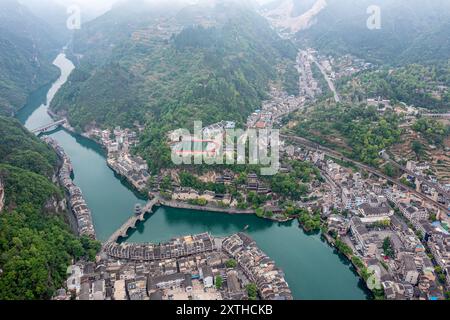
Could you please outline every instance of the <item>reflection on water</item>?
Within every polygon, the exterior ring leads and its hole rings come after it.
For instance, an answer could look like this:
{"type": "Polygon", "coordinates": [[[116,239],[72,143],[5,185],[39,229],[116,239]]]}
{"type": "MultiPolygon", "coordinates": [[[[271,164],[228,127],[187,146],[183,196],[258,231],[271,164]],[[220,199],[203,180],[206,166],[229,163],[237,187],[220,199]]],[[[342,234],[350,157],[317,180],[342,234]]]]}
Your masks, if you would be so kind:
{"type": "MultiPolygon", "coordinates": [[[[175,208],[168,208],[164,207],[157,210],[156,214],[149,215],[144,223],[140,224],[138,229],[130,232],[130,236],[128,241],[141,242],[145,242],[154,241],[159,242],[166,241],[176,236],[181,236],[186,235],[186,229],[191,233],[211,232],[216,236],[227,236],[233,233],[243,231],[248,225],[251,232],[259,232],[273,227],[275,223],[266,220],[260,219],[252,215],[248,216],[242,215],[229,215],[225,214],[190,210],[183,210],[175,208]],[[170,226],[170,231],[165,228],[170,226]]],[[[293,222],[278,225],[282,228],[290,228],[293,222]]]]}
{"type": "Polygon", "coordinates": [[[27,121],[36,110],[36,109],[42,105],[45,105],[47,102],[47,93],[51,87],[52,85],[53,84],[49,84],[34,92],[28,97],[26,105],[18,112],[17,118],[20,122],[25,124],[27,121]]]}

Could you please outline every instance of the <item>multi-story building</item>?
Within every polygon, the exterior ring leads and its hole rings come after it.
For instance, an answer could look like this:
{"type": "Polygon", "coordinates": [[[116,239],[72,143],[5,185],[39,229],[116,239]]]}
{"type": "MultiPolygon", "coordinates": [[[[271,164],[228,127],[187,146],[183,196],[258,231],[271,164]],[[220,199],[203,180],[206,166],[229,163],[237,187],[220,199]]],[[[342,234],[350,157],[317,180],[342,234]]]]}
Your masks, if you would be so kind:
{"type": "Polygon", "coordinates": [[[419,275],[413,256],[406,254],[404,254],[401,259],[401,272],[403,276],[403,281],[404,281],[411,284],[412,285],[416,285],[418,281],[419,275]]]}

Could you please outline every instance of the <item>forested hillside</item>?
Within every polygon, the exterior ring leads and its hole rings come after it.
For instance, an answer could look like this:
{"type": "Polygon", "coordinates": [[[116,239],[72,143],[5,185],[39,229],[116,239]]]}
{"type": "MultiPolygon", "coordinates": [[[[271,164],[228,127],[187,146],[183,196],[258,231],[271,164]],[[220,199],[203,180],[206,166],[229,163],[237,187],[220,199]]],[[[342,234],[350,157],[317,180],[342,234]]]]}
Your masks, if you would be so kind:
{"type": "Polygon", "coordinates": [[[59,112],[67,112],[71,123],[80,130],[93,122],[106,126],[120,125],[129,126],[135,121],[152,123],[173,128],[200,120],[209,123],[226,119],[243,122],[248,114],[259,106],[265,95],[270,80],[277,80],[280,72],[286,64],[295,58],[296,50],[290,42],[281,40],[264,19],[249,9],[224,4],[198,11],[195,6],[172,12],[162,12],[163,18],[152,11],[145,15],[142,11],[134,16],[127,13],[130,8],[117,8],[87,25],[78,36],[73,50],[84,55],[77,69],[55,99],[51,108],[59,112]]]}
{"type": "Polygon", "coordinates": [[[308,138],[321,144],[338,150],[352,158],[356,159],[367,164],[375,166],[380,162],[380,152],[398,141],[402,131],[399,127],[399,116],[392,112],[384,114],[378,113],[376,107],[370,107],[366,105],[356,105],[320,103],[318,106],[301,114],[297,115],[297,123],[294,132],[300,136],[308,138]]]}
{"type": "Polygon", "coordinates": [[[62,45],[53,38],[51,28],[43,21],[33,16],[27,8],[21,5],[15,0],[2,0],[0,3],[0,114],[4,114],[11,115],[25,104],[26,99],[30,92],[51,81],[58,76],[57,69],[52,66],[52,61],[56,56],[58,50],[62,45]]]}
{"type": "Polygon", "coordinates": [[[342,79],[339,84],[339,91],[351,101],[356,102],[363,102],[370,98],[382,97],[397,102],[401,102],[443,113],[450,111],[450,59],[448,62],[428,65],[413,64],[394,69],[385,68],[380,70],[364,72],[356,77],[342,79]]]}
{"type": "Polygon", "coordinates": [[[0,300],[41,299],[49,299],[56,289],[60,288],[65,280],[67,268],[73,259],[79,259],[84,257],[93,259],[99,244],[88,239],[77,239],[71,232],[65,221],[64,213],[56,208],[55,204],[63,199],[62,190],[51,182],[51,177],[56,169],[56,155],[42,142],[24,129],[15,119],[0,117],[0,135],[2,139],[0,146],[0,178],[5,190],[5,206],[0,216],[0,300]]]}
{"type": "Polygon", "coordinates": [[[40,174],[42,174],[49,178],[53,175],[57,162],[57,157],[53,150],[39,140],[30,135],[30,133],[15,119],[0,117],[0,135],[2,138],[0,146],[0,162],[4,163],[40,174]]]}

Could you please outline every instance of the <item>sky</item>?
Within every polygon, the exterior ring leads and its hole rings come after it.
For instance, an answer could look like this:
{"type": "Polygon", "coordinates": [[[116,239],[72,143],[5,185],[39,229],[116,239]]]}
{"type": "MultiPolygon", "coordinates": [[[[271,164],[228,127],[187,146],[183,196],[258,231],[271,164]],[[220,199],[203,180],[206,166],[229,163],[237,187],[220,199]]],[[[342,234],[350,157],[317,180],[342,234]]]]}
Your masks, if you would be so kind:
{"type": "MultiPolygon", "coordinates": [[[[76,4],[82,7],[97,11],[107,11],[112,5],[121,0],[54,0],[54,1],[64,5],[64,6],[68,6],[76,4]]],[[[147,0],[150,2],[158,2],[167,3],[171,1],[175,1],[179,2],[181,0],[147,0]]],[[[253,0],[261,4],[265,4],[274,0],[253,0]]],[[[196,0],[183,0],[188,3],[191,2],[196,2],[196,0]]],[[[27,0],[22,0],[25,1],[27,0]]]]}
{"type": "Polygon", "coordinates": [[[41,2],[40,0],[19,0],[19,2],[26,5],[29,4],[35,8],[39,8],[43,4],[42,8],[46,8],[53,3],[55,3],[62,7],[67,8],[74,5],[78,6],[83,10],[89,11],[91,15],[100,15],[104,13],[109,10],[114,3],[119,0],[46,0],[41,2]]]}
{"type": "Polygon", "coordinates": [[[107,11],[111,8],[112,4],[116,2],[118,0],[55,0],[55,3],[56,2],[67,7],[73,5],[79,5],[80,7],[89,9],[89,10],[99,14],[107,11]]]}

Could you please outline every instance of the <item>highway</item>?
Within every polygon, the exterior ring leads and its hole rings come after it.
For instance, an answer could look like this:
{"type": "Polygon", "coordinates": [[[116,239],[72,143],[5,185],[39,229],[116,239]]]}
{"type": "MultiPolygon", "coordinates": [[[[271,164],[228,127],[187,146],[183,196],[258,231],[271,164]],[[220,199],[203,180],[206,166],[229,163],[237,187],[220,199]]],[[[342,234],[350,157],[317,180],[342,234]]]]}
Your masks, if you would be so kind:
{"type": "Polygon", "coordinates": [[[335,102],[339,103],[341,100],[333,82],[331,80],[327,74],[325,70],[322,66],[313,55],[310,55],[310,56],[312,60],[317,66],[320,70],[324,77],[331,91],[333,92],[334,96],[335,102]]]}

